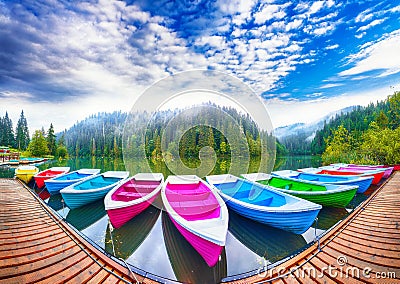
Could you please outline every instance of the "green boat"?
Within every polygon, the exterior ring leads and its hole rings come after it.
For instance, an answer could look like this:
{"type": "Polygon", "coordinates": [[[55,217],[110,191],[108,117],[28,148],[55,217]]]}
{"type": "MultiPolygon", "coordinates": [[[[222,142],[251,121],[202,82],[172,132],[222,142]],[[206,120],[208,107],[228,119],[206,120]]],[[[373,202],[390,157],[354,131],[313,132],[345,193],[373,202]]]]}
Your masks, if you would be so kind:
{"type": "Polygon", "coordinates": [[[273,176],[263,173],[254,173],[250,174],[243,174],[242,176],[246,179],[268,186],[273,187],[282,192],[290,194],[298,197],[324,206],[341,208],[342,207],[346,207],[354,197],[357,191],[358,186],[333,185],[316,182],[299,180],[290,178],[273,176]]]}

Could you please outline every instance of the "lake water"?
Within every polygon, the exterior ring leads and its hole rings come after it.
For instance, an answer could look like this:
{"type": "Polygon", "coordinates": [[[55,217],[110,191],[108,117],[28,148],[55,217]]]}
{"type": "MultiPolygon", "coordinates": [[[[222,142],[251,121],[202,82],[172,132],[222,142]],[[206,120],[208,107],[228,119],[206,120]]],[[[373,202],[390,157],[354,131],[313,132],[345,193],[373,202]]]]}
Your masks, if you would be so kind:
{"type": "MultiPolygon", "coordinates": [[[[227,237],[226,245],[216,266],[209,268],[202,258],[177,230],[166,213],[161,211],[161,198],[155,201],[160,205],[156,208],[152,206],[119,229],[111,229],[102,200],[74,210],[65,207],[60,194],[50,196],[46,190],[34,190],[37,194],[79,231],[109,253],[123,259],[136,268],[165,279],[196,283],[214,283],[224,279],[256,274],[266,265],[279,261],[303,249],[328,229],[344,218],[372,192],[376,187],[369,189],[365,194],[358,194],[346,208],[323,208],[318,215],[318,222],[302,235],[297,235],[261,224],[242,217],[231,211],[229,213],[229,231],[227,237]]],[[[55,166],[69,166],[73,170],[83,168],[99,168],[103,171],[112,170],[125,170],[125,166],[122,160],[116,160],[92,158],[72,159],[61,161],[50,161],[39,166],[40,170],[55,166]]],[[[275,170],[284,169],[292,169],[321,166],[319,157],[303,156],[279,158],[275,161],[275,170]]],[[[143,160],[130,163],[131,176],[149,167],[155,172],[162,172],[166,178],[170,173],[165,164],[153,161],[143,160]]],[[[214,174],[226,172],[230,162],[218,161],[213,170],[214,174]]],[[[13,177],[15,168],[0,166],[0,177],[13,177]]]]}

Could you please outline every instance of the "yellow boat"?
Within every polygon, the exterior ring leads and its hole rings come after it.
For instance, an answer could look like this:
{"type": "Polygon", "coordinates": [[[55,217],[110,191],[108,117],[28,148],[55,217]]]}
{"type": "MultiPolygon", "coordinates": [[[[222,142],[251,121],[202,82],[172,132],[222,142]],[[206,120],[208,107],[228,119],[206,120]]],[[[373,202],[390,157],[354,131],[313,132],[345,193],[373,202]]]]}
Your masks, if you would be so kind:
{"type": "Polygon", "coordinates": [[[36,175],[39,171],[40,170],[36,167],[27,165],[29,166],[20,166],[15,170],[15,174],[17,178],[23,181],[27,184],[28,184],[35,174],[36,175]]]}

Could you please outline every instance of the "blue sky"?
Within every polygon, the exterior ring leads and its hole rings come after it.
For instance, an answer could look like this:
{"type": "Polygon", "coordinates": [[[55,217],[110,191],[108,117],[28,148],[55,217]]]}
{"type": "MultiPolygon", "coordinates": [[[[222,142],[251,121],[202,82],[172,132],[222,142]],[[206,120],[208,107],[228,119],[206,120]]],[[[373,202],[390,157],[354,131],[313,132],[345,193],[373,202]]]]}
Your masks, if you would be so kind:
{"type": "Polygon", "coordinates": [[[265,101],[275,126],[317,119],[326,113],[351,105],[364,104],[385,98],[400,88],[400,5],[395,1],[236,1],[114,1],[102,0],[98,1],[34,0],[28,1],[0,1],[0,116],[8,110],[15,125],[22,108],[26,114],[30,129],[47,128],[52,121],[58,131],[71,126],[78,120],[98,111],[129,110],[137,97],[151,84],[171,74],[194,69],[207,69],[225,72],[243,80],[265,101]]]}

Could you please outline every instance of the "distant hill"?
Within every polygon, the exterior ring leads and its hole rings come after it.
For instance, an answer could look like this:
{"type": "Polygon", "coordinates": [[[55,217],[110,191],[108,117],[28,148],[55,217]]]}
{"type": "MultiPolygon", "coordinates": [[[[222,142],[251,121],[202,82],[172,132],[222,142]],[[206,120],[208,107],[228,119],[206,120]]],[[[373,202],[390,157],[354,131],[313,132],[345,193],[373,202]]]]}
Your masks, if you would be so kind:
{"type": "Polygon", "coordinates": [[[310,154],[310,145],[315,136],[316,132],[324,127],[324,125],[336,117],[350,112],[354,110],[358,106],[350,106],[330,113],[320,119],[310,123],[297,123],[277,128],[274,130],[274,134],[278,139],[286,148],[289,154],[310,154]]]}

